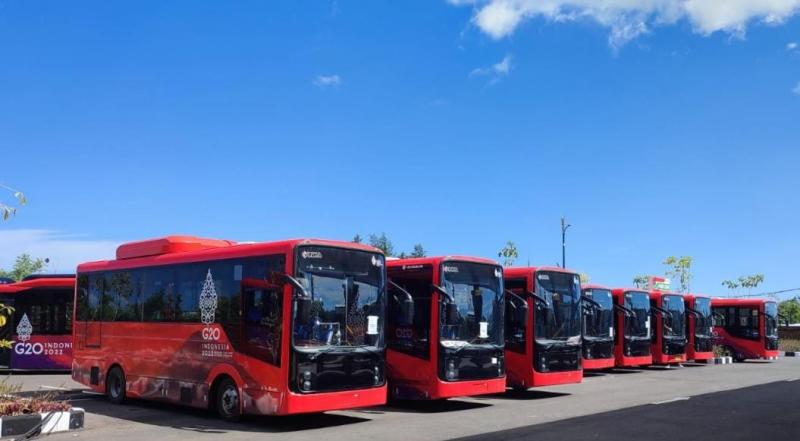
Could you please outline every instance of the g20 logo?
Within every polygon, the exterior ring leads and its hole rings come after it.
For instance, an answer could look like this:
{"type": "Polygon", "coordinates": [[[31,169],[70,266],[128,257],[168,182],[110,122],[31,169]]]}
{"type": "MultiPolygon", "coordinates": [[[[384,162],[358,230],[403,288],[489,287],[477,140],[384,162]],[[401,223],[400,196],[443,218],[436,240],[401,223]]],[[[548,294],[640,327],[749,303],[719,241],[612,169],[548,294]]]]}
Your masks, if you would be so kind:
{"type": "Polygon", "coordinates": [[[36,343],[23,342],[17,343],[14,347],[14,352],[19,355],[41,355],[44,351],[44,346],[40,343],[36,343]]]}
{"type": "Polygon", "coordinates": [[[213,327],[204,327],[201,333],[203,340],[219,340],[221,333],[219,328],[213,327]]]}

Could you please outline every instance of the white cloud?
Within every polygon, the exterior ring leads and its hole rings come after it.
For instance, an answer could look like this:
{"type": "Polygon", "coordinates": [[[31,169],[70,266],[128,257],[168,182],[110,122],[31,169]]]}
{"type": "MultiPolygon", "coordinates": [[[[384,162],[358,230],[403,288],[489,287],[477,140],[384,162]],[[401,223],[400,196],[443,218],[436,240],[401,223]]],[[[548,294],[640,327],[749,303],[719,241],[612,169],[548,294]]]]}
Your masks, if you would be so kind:
{"type": "Polygon", "coordinates": [[[17,256],[24,253],[28,253],[34,258],[49,258],[50,262],[47,267],[46,272],[67,273],[73,273],[79,263],[96,260],[114,259],[118,243],[113,241],[88,239],[82,236],[70,235],[54,231],[41,229],[13,229],[11,230],[0,230],[0,244],[2,244],[2,253],[0,253],[0,268],[8,270],[12,267],[17,256]]]}
{"type": "Polygon", "coordinates": [[[792,93],[793,93],[796,95],[800,96],[800,81],[799,81],[796,86],[792,89],[792,93]]]}
{"type": "Polygon", "coordinates": [[[658,26],[673,24],[682,20],[690,22],[696,32],[705,35],[720,31],[743,37],[748,24],[755,21],[771,24],[780,24],[800,11],[800,0],[472,0],[447,0],[455,6],[472,5],[475,11],[472,20],[477,27],[494,39],[500,39],[513,33],[523,21],[535,18],[540,18],[554,22],[568,22],[584,20],[593,21],[609,29],[609,43],[614,47],[618,47],[658,26]]]}
{"type": "Polygon", "coordinates": [[[469,75],[470,77],[479,76],[490,76],[489,84],[493,84],[500,80],[500,78],[509,74],[511,67],[512,55],[507,54],[501,61],[492,65],[487,67],[477,68],[472,70],[469,75]]]}
{"type": "Polygon", "coordinates": [[[786,49],[790,51],[792,51],[798,48],[798,43],[796,42],[791,42],[786,45],[786,49]]]}
{"type": "Polygon", "coordinates": [[[318,87],[322,88],[333,87],[338,87],[341,83],[341,79],[339,75],[334,74],[329,76],[323,75],[319,75],[314,79],[313,84],[318,87]]]}

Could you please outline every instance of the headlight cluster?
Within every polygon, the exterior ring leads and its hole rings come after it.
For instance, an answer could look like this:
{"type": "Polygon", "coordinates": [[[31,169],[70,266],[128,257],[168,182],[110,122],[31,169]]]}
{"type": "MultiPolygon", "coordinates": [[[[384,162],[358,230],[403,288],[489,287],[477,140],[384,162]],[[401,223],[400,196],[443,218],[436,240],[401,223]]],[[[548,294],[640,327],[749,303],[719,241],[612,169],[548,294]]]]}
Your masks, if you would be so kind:
{"type": "Polygon", "coordinates": [[[540,372],[549,372],[549,366],[548,364],[546,355],[542,354],[541,354],[538,359],[538,369],[536,369],[540,372]]]}
{"type": "Polygon", "coordinates": [[[454,380],[458,378],[458,371],[456,367],[456,364],[454,359],[449,359],[446,363],[446,370],[445,375],[447,380],[454,380]]]}
{"type": "Polygon", "coordinates": [[[303,371],[299,377],[299,386],[302,391],[310,391],[312,387],[312,378],[313,374],[309,371],[303,371]]]}
{"type": "Polygon", "coordinates": [[[374,368],[373,373],[374,371],[374,384],[377,385],[381,384],[381,379],[380,370],[379,366],[375,365],[374,368]]]}

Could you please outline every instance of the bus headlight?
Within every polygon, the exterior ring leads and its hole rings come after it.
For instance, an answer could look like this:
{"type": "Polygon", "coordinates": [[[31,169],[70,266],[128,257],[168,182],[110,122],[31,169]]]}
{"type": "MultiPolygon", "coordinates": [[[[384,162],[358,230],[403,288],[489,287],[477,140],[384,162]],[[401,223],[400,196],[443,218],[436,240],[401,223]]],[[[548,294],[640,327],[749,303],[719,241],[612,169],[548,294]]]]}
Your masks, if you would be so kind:
{"type": "Polygon", "coordinates": [[[446,379],[451,380],[455,380],[458,376],[454,360],[451,359],[447,361],[446,368],[446,374],[445,372],[446,379]]]}
{"type": "Polygon", "coordinates": [[[312,377],[312,373],[309,371],[304,371],[300,376],[300,389],[304,391],[310,391],[312,386],[312,382],[311,381],[312,377]]]}
{"type": "Polygon", "coordinates": [[[379,385],[381,383],[380,368],[377,366],[375,366],[374,369],[374,383],[375,385],[379,385]]]}

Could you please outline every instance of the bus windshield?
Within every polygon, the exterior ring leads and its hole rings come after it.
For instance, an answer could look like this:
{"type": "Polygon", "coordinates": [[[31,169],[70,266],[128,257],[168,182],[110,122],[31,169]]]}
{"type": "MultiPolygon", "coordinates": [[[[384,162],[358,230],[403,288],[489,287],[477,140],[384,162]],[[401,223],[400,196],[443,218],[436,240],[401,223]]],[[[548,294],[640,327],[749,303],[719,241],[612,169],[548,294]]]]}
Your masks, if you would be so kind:
{"type": "Polygon", "coordinates": [[[772,337],[777,338],[778,334],[777,329],[777,317],[778,311],[776,302],[766,302],[764,307],[765,311],[765,335],[768,337],[772,337]]]}
{"type": "Polygon", "coordinates": [[[699,317],[695,317],[695,336],[704,337],[710,337],[712,332],[711,304],[711,300],[708,298],[699,297],[695,299],[694,309],[701,315],[699,317]]]}
{"type": "Polygon", "coordinates": [[[685,308],[682,296],[678,295],[664,295],[662,299],[662,306],[668,313],[663,317],[664,335],[668,337],[685,337],[686,324],[685,323],[685,308]]]}
{"type": "Polygon", "coordinates": [[[576,344],[580,336],[581,317],[580,286],[579,276],[575,274],[552,271],[545,271],[536,273],[536,293],[546,301],[546,305],[540,305],[542,309],[536,308],[534,314],[534,333],[536,340],[576,340],[576,344]]]}
{"type": "Polygon", "coordinates": [[[611,291],[606,289],[587,289],[583,291],[583,295],[595,301],[600,307],[592,307],[589,314],[584,315],[584,336],[592,338],[613,338],[613,303],[611,291]]]}
{"type": "Polygon", "coordinates": [[[296,277],[311,298],[310,321],[299,324],[295,313],[293,328],[294,342],[295,347],[344,346],[367,346],[382,347],[384,340],[384,316],[385,286],[384,257],[380,254],[355,250],[325,247],[308,246],[298,247],[297,256],[296,277]]]}
{"type": "Polygon", "coordinates": [[[650,308],[649,295],[644,292],[634,291],[625,293],[625,304],[624,306],[634,311],[635,317],[625,317],[625,332],[627,337],[637,337],[650,338],[650,308]]]}
{"type": "Polygon", "coordinates": [[[450,295],[457,308],[457,317],[447,317],[448,302],[440,302],[440,336],[441,344],[446,347],[461,347],[470,344],[487,344],[499,346],[503,344],[504,316],[504,298],[502,288],[502,269],[494,265],[466,262],[450,262],[441,264],[442,287],[450,295]]]}

